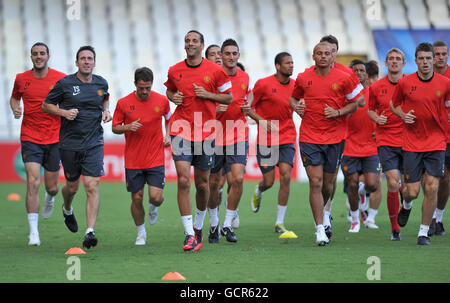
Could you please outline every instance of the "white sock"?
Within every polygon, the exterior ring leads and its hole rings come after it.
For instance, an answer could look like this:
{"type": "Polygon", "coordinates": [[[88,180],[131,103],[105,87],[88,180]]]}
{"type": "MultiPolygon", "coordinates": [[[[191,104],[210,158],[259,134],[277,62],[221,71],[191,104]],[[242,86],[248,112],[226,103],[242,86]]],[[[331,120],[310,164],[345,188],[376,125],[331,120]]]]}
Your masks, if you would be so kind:
{"type": "Polygon", "coordinates": [[[233,220],[236,215],[237,212],[235,210],[231,210],[227,209],[226,211],[225,220],[223,226],[224,227],[231,227],[232,220],[233,220]]]}
{"type": "Polygon", "coordinates": [[[262,196],[264,192],[259,190],[259,187],[257,187],[255,191],[256,196],[261,197],[262,197],[262,196]]]}
{"type": "Polygon", "coordinates": [[[323,224],[318,224],[320,225],[316,225],[315,228],[316,228],[316,232],[320,232],[318,231],[323,230],[323,233],[325,231],[324,226],[323,224]]]}
{"type": "Polygon", "coordinates": [[[194,236],[195,234],[193,229],[192,216],[193,215],[189,215],[185,216],[181,216],[182,222],[185,230],[185,234],[194,236]]]}
{"type": "Polygon", "coordinates": [[[441,209],[443,210],[436,208],[435,211],[436,222],[442,222],[442,220],[443,214],[445,209],[441,209]]]}
{"type": "Polygon", "coordinates": [[[144,224],[137,226],[136,227],[138,235],[144,234],[144,235],[146,234],[145,223],[144,224]]]}
{"type": "Polygon", "coordinates": [[[283,224],[286,211],[287,207],[288,206],[277,205],[277,215],[276,224],[283,224]]]}
{"type": "Polygon", "coordinates": [[[407,202],[404,200],[403,201],[403,208],[409,210],[407,209],[411,209],[413,205],[413,201],[407,202]]]}
{"type": "Polygon", "coordinates": [[[329,210],[326,210],[331,214],[332,207],[333,203],[333,199],[331,199],[329,205],[329,210]]]}
{"type": "Polygon", "coordinates": [[[428,237],[428,233],[429,227],[428,225],[422,225],[421,223],[419,230],[418,237],[423,236],[428,237]]]}
{"type": "Polygon", "coordinates": [[[323,214],[323,225],[326,226],[331,226],[330,218],[331,212],[326,210],[325,209],[324,207],[323,214]]]}
{"type": "Polygon", "coordinates": [[[93,232],[95,235],[94,229],[92,228],[87,228],[85,234],[87,234],[91,232],[93,232]]]}
{"type": "Polygon", "coordinates": [[[28,220],[30,229],[30,233],[38,233],[38,222],[39,214],[37,213],[28,213],[28,220]]]}
{"type": "Polygon", "coordinates": [[[371,208],[370,207],[368,211],[368,215],[367,219],[368,221],[375,222],[375,216],[376,216],[378,212],[379,211],[371,208]]]}
{"type": "Polygon", "coordinates": [[[358,222],[359,220],[359,209],[358,209],[355,211],[350,210],[351,215],[352,219],[352,222],[358,222]]]}
{"type": "Polygon", "coordinates": [[[66,210],[64,206],[63,207],[63,211],[65,215],[72,215],[73,213],[73,209],[71,206],[70,210],[66,210]]]}
{"type": "Polygon", "coordinates": [[[210,226],[217,226],[219,223],[218,211],[218,207],[214,208],[215,209],[208,208],[208,212],[210,217],[210,226]]]}
{"type": "Polygon", "coordinates": [[[194,221],[194,225],[195,229],[199,230],[203,229],[204,218],[205,218],[206,213],[206,209],[202,211],[198,209],[196,209],[196,212],[194,221]]]}

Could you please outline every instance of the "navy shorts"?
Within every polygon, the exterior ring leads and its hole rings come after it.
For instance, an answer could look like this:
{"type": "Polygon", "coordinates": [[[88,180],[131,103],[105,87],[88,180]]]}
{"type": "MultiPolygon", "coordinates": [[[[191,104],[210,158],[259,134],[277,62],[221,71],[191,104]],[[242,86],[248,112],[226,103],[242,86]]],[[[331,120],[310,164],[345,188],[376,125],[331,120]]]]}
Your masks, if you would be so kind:
{"type": "Polygon", "coordinates": [[[367,157],[363,157],[343,156],[342,159],[341,168],[344,176],[353,175],[356,171],[358,174],[371,173],[380,173],[381,168],[379,159],[378,155],[374,155],[367,157]]]}
{"type": "Polygon", "coordinates": [[[21,149],[22,159],[24,163],[28,162],[32,162],[39,163],[43,166],[45,170],[52,172],[59,171],[60,167],[60,156],[58,147],[58,143],[50,144],[38,144],[33,142],[27,141],[21,141],[21,149]]]}
{"type": "Polygon", "coordinates": [[[334,144],[317,144],[301,142],[299,144],[300,148],[300,152],[304,167],[311,165],[316,166],[322,165],[324,172],[331,173],[336,173],[339,166],[340,165],[345,143],[343,140],[342,142],[334,144]]]}
{"type": "Polygon", "coordinates": [[[403,152],[401,147],[381,146],[380,145],[377,149],[380,160],[381,166],[384,172],[395,169],[401,171],[399,172],[403,173],[403,152]]]}
{"type": "Polygon", "coordinates": [[[430,175],[437,177],[443,177],[444,173],[445,151],[414,152],[407,151],[403,151],[404,159],[404,166],[405,182],[410,183],[419,182],[421,178],[425,171],[430,175]]]}
{"type": "Polygon", "coordinates": [[[158,166],[153,168],[145,169],[125,169],[126,185],[127,191],[132,193],[136,193],[144,188],[145,184],[163,189],[165,184],[165,166],[158,166]]]}
{"type": "Polygon", "coordinates": [[[172,155],[174,161],[185,161],[191,163],[191,165],[202,170],[209,170],[213,168],[214,164],[215,144],[214,140],[206,140],[197,142],[193,142],[182,138],[177,136],[171,136],[172,155]]]}
{"type": "Polygon", "coordinates": [[[222,168],[225,173],[229,172],[231,168],[230,165],[236,163],[245,165],[247,164],[249,148],[249,142],[238,142],[233,145],[223,146],[216,146],[215,148],[214,167],[211,171],[211,173],[215,173],[219,172],[222,168]]]}
{"type": "Polygon", "coordinates": [[[293,167],[294,163],[295,153],[295,148],[294,144],[285,144],[283,145],[277,145],[269,147],[261,145],[257,145],[257,149],[256,153],[257,161],[261,171],[263,174],[271,171],[275,169],[275,165],[277,165],[281,162],[287,163],[293,167]]]}
{"type": "Polygon", "coordinates": [[[449,169],[450,171],[450,143],[447,143],[446,151],[445,156],[445,164],[448,170],[449,169]]]}
{"type": "Polygon", "coordinates": [[[103,145],[99,145],[84,151],[59,150],[66,180],[72,182],[77,181],[81,175],[86,176],[99,177],[104,176],[104,172],[103,163],[104,154],[103,145]]]}

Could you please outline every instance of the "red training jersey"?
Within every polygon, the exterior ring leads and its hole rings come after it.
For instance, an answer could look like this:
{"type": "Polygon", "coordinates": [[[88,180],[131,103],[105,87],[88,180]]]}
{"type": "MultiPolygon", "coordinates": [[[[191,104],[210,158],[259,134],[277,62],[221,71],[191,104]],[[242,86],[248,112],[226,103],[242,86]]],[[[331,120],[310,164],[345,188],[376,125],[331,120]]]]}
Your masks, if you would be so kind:
{"type": "Polygon", "coordinates": [[[293,115],[293,111],[290,106],[289,99],[294,88],[295,81],[290,78],[288,83],[284,84],[279,82],[275,75],[270,76],[262,79],[260,79],[256,82],[252,91],[253,93],[253,101],[251,105],[255,112],[267,121],[272,121],[272,123],[277,124],[278,129],[269,133],[264,129],[258,128],[257,144],[265,146],[292,144],[296,142],[297,135],[292,115],[293,115]]]}
{"type": "Polygon", "coordinates": [[[346,119],[348,117],[344,116],[329,119],[325,117],[324,110],[327,105],[335,109],[339,109],[345,106],[349,102],[354,102],[362,95],[363,89],[361,83],[357,84],[353,81],[352,76],[336,68],[331,68],[329,74],[325,76],[318,76],[314,69],[307,69],[304,73],[299,73],[295,83],[295,87],[292,96],[297,100],[304,98],[306,106],[302,119],[300,127],[300,136],[299,141],[316,144],[335,144],[340,142],[345,138],[347,126],[346,119]]]}
{"type": "Polygon", "coordinates": [[[18,100],[22,99],[24,105],[20,139],[22,141],[30,141],[39,144],[51,144],[59,142],[59,134],[61,118],[47,113],[42,110],[42,103],[58,80],[66,76],[64,73],[49,68],[47,75],[43,78],[36,78],[31,70],[16,75],[14,86],[11,97],[18,100]]]}
{"type": "Polygon", "coordinates": [[[169,119],[170,108],[168,98],[154,91],[151,91],[150,97],[144,101],[137,98],[135,91],[125,97],[118,100],[113,117],[112,125],[129,124],[139,119],[139,123],[143,125],[135,132],[129,131],[125,133],[125,168],[130,169],[146,169],[164,165],[164,152],[162,122],[162,116],[169,119]]]}
{"type": "Polygon", "coordinates": [[[403,142],[402,135],[404,124],[402,120],[390,110],[390,101],[392,100],[392,96],[397,85],[397,83],[390,82],[387,76],[372,84],[369,88],[370,91],[369,96],[369,110],[374,111],[379,115],[382,114],[387,117],[387,122],[383,125],[376,124],[376,140],[378,146],[382,146],[401,147],[403,142]]]}
{"type": "MultiPolygon", "coordinates": [[[[447,65],[446,71],[443,74],[441,74],[449,79],[450,79],[450,66],[447,65]]],[[[447,129],[447,143],[450,143],[450,126],[448,126],[447,129]]],[[[450,114],[450,102],[447,102],[446,100],[446,107],[448,111],[449,116],[450,114]]]]}
{"type": "Polygon", "coordinates": [[[405,114],[414,109],[415,121],[413,124],[404,124],[402,148],[407,151],[416,152],[425,152],[446,149],[446,138],[448,122],[448,112],[445,108],[445,102],[450,99],[450,80],[438,73],[434,73],[431,79],[425,81],[419,78],[418,73],[413,73],[399,80],[392,98],[394,107],[400,106],[405,114]]]}
{"type": "Polygon", "coordinates": [[[186,60],[180,62],[169,68],[168,75],[168,79],[164,84],[169,91],[182,93],[184,97],[182,104],[177,106],[175,111],[170,120],[170,135],[179,136],[187,140],[198,142],[208,138],[210,140],[215,138],[216,115],[216,105],[214,101],[209,100],[197,97],[194,91],[194,84],[198,86],[204,87],[206,91],[216,93],[226,93],[231,92],[231,82],[222,67],[209,60],[203,58],[202,62],[196,66],[189,66],[186,60]]]}
{"type": "MultiPolygon", "coordinates": [[[[364,107],[359,107],[348,119],[348,128],[345,140],[345,146],[343,155],[355,157],[367,157],[377,155],[377,145],[374,136],[375,126],[375,122],[370,119],[367,113],[369,106],[366,102],[364,107]]],[[[369,87],[365,87],[363,91],[365,99],[369,101],[369,87]]]]}
{"type": "Polygon", "coordinates": [[[217,119],[219,126],[217,130],[215,144],[220,146],[227,145],[233,145],[238,142],[244,142],[248,141],[249,131],[247,120],[245,115],[241,108],[247,101],[247,96],[249,92],[249,75],[245,72],[237,68],[235,76],[229,76],[232,86],[233,102],[228,106],[226,111],[217,115],[217,119]]]}

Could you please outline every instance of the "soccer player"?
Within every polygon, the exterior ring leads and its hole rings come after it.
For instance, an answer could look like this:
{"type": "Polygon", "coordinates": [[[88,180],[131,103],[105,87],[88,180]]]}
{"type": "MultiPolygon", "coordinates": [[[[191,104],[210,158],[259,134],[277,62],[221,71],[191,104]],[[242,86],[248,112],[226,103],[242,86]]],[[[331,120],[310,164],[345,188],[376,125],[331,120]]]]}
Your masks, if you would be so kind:
{"type": "Polygon", "coordinates": [[[403,68],[406,65],[404,52],[397,48],[392,48],[386,53],[385,64],[388,69],[387,76],[372,84],[369,88],[369,105],[368,116],[377,124],[375,129],[378,153],[383,171],[386,177],[387,187],[387,204],[388,212],[391,224],[391,240],[396,241],[401,240],[401,229],[398,220],[399,204],[402,202],[404,210],[411,209],[412,203],[407,203],[404,201],[399,201],[399,193],[401,182],[404,182],[403,167],[402,140],[403,124],[402,120],[393,113],[389,106],[393,94],[399,80],[404,77],[403,68]]]}
{"type": "Polygon", "coordinates": [[[151,90],[153,82],[153,72],[146,66],[135,71],[134,82],[136,90],[118,101],[113,117],[112,130],[115,134],[125,134],[125,170],[127,191],[131,193],[131,212],[137,231],[136,245],[145,245],[147,237],[145,226],[145,211],[143,205],[144,189],[146,182],[148,185],[149,207],[149,221],[151,225],[155,224],[158,216],[158,208],[164,200],[163,193],[165,182],[164,147],[170,146],[170,140],[168,128],[171,111],[167,97],[151,90]],[[166,135],[163,137],[162,124],[162,116],[165,120],[166,135]]]}
{"type": "Polygon", "coordinates": [[[170,120],[170,134],[172,138],[172,152],[177,172],[178,202],[180,213],[186,236],[183,247],[184,251],[197,251],[201,248],[203,241],[202,231],[206,208],[209,197],[209,181],[210,171],[214,164],[214,145],[216,121],[216,103],[230,104],[233,98],[231,92],[231,82],[222,67],[202,57],[202,53],[204,46],[204,37],[199,31],[191,30],[184,37],[187,58],[169,68],[168,79],[165,83],[167,90],[166,95],[177,107],[170,120]],[[196,213],[194,222],[192,222],[192,203],[190,195],[190,165],[194,166],[194,180],[196,188],[196,213]]]}
{"type": "Polygon", "coordinates": [[[422,220],[418,235],[417,245],[430,245],[430,240],[428,236],[428,231],[437,202],[437,196],[439,181],[444,175],[444,169],[447,128],[449,116],[444,103],[450,99],[450,79],[432,71],[435,60],[433,46],[428,43],[420,43],[417,47],[415,53],[415,61],[418,68],[417,72],[404,77],[398,81],[390,106],[392,111],[404,121],[403,139],[404,169],[406,186],[403,190],[403,196],[407,203],[419,195],[421,184],[423,182],[424,197],[422,207],[422,220]]]}
{"type": "Polygon", "coordinates": [[[40,242],[38,227],[39,210],[40,210],[39,188],[41,180],[41,166],[44,167],[45,201],[42,213],[43,218],[48,219],[54,210],[54,198],[58,192],[58,179],[60,167],[60,159],[58,149],[60,119],[44,112],[41,105],[48,93],[59,79],[66,75],[47,66],[50,56],[48,46],[40,41],[31,46],[31,60],[34,68],[23,73],[16,75],[14,86],[10,100],[10,106],[15,119],[20,119],[22,115],[22,109],[20,102],[21,98],[24,106],[20,137],[21,143],[21,153],[25,168],[27,185],[26,198],[26,209],[30,229],[28,245],[39,246],[40,242]]]}
{"type": "MultiPolygon", "coordinates": [[[[345,144],[341,166],[342,171],[348,183],[347,193],[350,206],[350,210],[352,222],[349,232],[354,233],[358,233],[360,228],[359,213],[359,180],[361,175],[364,175],[365,191],[369,193],[376,192],[380,186],[379,181],[380,166],[375,139],[373,135],[375,126],[373,121],[367,115],[368,104],[366,103],[364,107],[360,107],[348,118],[347,133],[345,139],[345,144]]],[[[353,60],[350,65],[357,75],[364,88],[363,92],[366,100],[368,98],[369,89],[366,84],[368,78],[365,67],[365,63],[360,60],[353,60]]],[[[369,210],[369,216],[363,223],[370,228],[378,228],[375,224],[375,216],[379,205],[372,206],[369,210]]]]}
{"type": "Polygon", "coordinates": [[[210,197],[208,204],[211,220],[211,224],[208,239],[210,243],[217,243],[219,240],[218,216],[217,211],[219,192],[218,192],[223,169],[228,166],[230,170],[227,174],[230,178],[225,218],[221,232],[229,242],[237,242],[237,238],[232,227],[232,221],[237,215],[237,208],[242,195],[245,167],[247,162],[249,146],[248,141],[248,127],[245,114],[240,107],[246,103],[249,86],[249,75],[237,68],[237,62],[240,56],[239,47],[236,41],[232,39],[228,39],[223,42],[221,49],[223,65],[223,69],[230,78],[232,86],[233,102],[229,105],[219,105],[217,117],[216,151],[213,168],[210,177],[210,197]]]}
{"type": "Polygon", "coordinates": [[[332,68],[333,58],[331,47],[329,43],[321,42],[314,47],[312,58],[315,62],[315,67],[306,70],[298,75],[293,93],[290,99],[291,106],[302,118],[299,137],[300,153],[309,179],[310,189],[309,199],[316,227],[316,244],[323,246],[329,242],[323,223],[323,211],[325,204],[334,192],[336,176],[344,146],[344,140],[346,132],[346,116],[356,110],[359,104],[364,105],[364,97],[362,93],[362,85],[355,82],[353,76],[336,68],[332,68]]]}
{"type": "MultiPolygon", "coordinates": [[[[438,194],[437,206],[433,216],[428,235],[430,236],[435,235],[445,235],[445,230],[442,221],[443,213],[449,197],[450,177],[449,168],[450,170],[450,127],[447,128],[447,141],[444,172],[444,177],[440,180],[438,194]]],[[[433,45],[436,61],[434,65],[434,72],[441,74],[450,79],[450,68],[447,64],[449,54],[448,45],[443,41],[435,41],[433,45]]],[[[450,104],[446,102],[446,108],[450,113],[450,104]]]]}
{"type": "Polygon", "coordinates": [[[221,49],[218,45],[214,44],[208,46],[205,51],[205,58],[219,65],[222,65],[222,56],[221,49]]]}
{"type": "Polygon", "coordinates": [[[95,234],[94,230],[100,205],[100,198],[99,189],[100,177],[104,175],[103,164],[103,148],[104,142],[101,121],[105,123],[111,121],[112,117],[109,111],[109,101],[108,84],[106,80],[100,76],[93,74],[93,70],[96,64],[96,54],[94,48],[90,46],[81,46],[76,54],[76,64],[78,71],[59,80],[46,98],[42,106],[45,112],[61,117],[61,122],[59,150],[66,180],[66,184],[62,189],[64,203],[62,208],[65,224],[71,232],[78,232],[78,226],[72,206],[73,199],[78,190],[80,182],[80,176],[83,175],[83,183],[87,198],[86,203],[86,217],[87,227],[83,243],[83,247],[89,248],[97,245],[98,240],[95,234]]]}
{"type": "Polygon", "coordinates": [[[294,87],[294,81],[291,77],[294,65],[292,57],[288,52],[281,52],[275,56],[274,62],[276,70],[276,74],[257,80],[249,97],[248,105],[244,111],[259,124],[258,131],[256,151],[257,161],[264,178],[255,186],[251,202],[251,208],[254,213],[259,211],[264,192],[272,187],[275,181],[275,165],[279,167],[280,181],[280,187],[278,192],[277,215],[275,223],[275,232],[282,233],[288,231],[284,225],[284,220],[287,208],[290,190],[290,182],[291,172],[294,164],[295,152],[296,131],[292,116],[293,112],[289,104],[289,98],[294,87]]]}

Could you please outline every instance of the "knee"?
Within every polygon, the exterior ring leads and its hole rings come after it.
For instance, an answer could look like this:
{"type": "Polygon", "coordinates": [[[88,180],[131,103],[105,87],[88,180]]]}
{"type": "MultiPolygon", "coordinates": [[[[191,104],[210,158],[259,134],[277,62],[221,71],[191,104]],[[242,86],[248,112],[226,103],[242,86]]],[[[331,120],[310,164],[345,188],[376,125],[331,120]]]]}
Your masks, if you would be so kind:
{"type": "Polygon", "coordinates": [[[399,191],[400,184],[399,184],[398,180],[394,180],[390,179],[388,181],[387,179],[387,184],[388,190],[392,192],[396,192],[399,191]]]}
{"type": "Polygon", "coordinates": [[[162,194],[157,194],[159,195],[151,195],[149,199],[150,200],[149,202],[155,206],[158,207],[163,203],[164,199],[164,198],[162,194]]]}
{"type": "Polygon", "coordinates": [[[412,186],[407,184],[406,188],[406,192],[409,198],[412,199],[412,200],[417,198],[419,194],[420,190],[420,186],[412,186]]]}
{"type": "Polygon", "coordinates": [[[323,178],[317,177],[313,177],[309,179],[310,183],[310,190],[313,191],[322,191],[323,183],[323,178]]]}
{"type": "Polygon", "coordinates": [[[77,193],[79,186],[79,184],[78,183],[74,183],[70,182],[66,184],[66,188],[67,192],[71,195],[75,195],[77,193]]]}
{"type": "Polygon", "coordinates": [[[209,192],[209,186],[208,182],[198,182],[196,185],[196,189],[198,194],[203,195],[209,192]]]}
{"type": "Polygon", "coordinates": [[[52,185],[54,186],[46,186],[46,191],[49,195],[54,196],[56,196],[58,192],[59,189],[57,185],[52,185]]]}
{"type": "Polygon", "coordinates": [[[439,187],[439,183],[437,182],[427,182],[429,183],[425,183],[425,189],[427,193],[437,193],[439,187]]]}
{"type": "Polygon", "coordinates": [[[180,176],[178,178],[178,189],[181,190],[189,190],[190,188],[190,179],[188,177],[180,176]]]}
{"type": "Polygon", "coordinates": [[[220,178],[210,178],[209,185],[211,191],[218,191],[218,190],[220,186],[220,178]]]}
{"type": "Polygon", "coordinates": [[[268,189],[272,187],[274,183],[274,179],[273,178],[267,179],[269,178],[264,178],[263,181],[263,186],[267,189],[268,189]]]}

